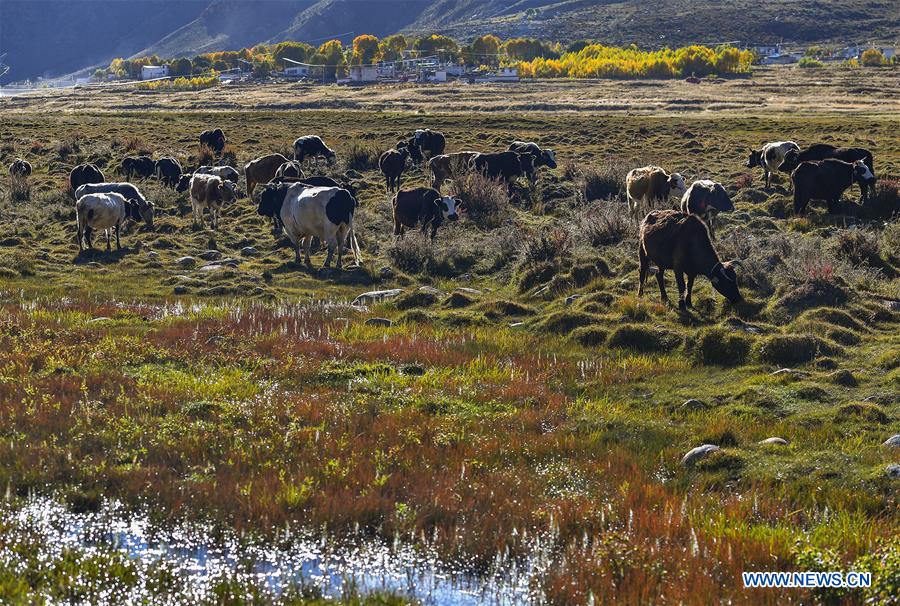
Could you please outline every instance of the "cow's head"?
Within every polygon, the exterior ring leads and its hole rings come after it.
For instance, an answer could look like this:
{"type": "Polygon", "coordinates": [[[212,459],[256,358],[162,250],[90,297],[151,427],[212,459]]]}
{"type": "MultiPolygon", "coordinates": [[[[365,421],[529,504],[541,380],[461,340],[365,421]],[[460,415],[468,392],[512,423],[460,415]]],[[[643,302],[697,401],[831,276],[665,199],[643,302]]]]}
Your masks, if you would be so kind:
{"type": "Polygon", "coordinates": [[[748,168],[752,168],[762,166],[762,151],[758,150],[751,150],[746,166],[748,168]]]}
{"type": "Polygon", "coordinates": [[[738,286],[737,276],[731,262],[718,262],[712,269],[709,277],[714,288],[731,302],[736,303],[742,301],[742,297],[739,291],[738,286]]]}
{"type": "Polygon", "coordinates": [[[542,150],[541,157],[542,155],[542,163],[546,166],[551,169],[557,168],[556,155],[555,151],[551,149],[542,150]]]}
{"type": "Polygon", "coordinates": [[[188,190],[192,176],[191,174],[181,174],[178,183],[175,188],[177,193],[182,193],[188,190]]]}
{"type": "Polygon", "coordinates": [[[669,188],[670,186],[670,191],[674,193],[679,196],[683,195],[687,189],[684,177],[678,173],[672,173],[669,177],[668,182],[669,188]]]}
{"type": "Polygon", "coordinates": [[[442,214],[445,220],[456,221],[459,217],[459,212],[461,209],[461,200],[450,196],[444,196],[435,200],[436,205],[442,214]]]}
{"type": "Polygon", "coordinates": [[[258,196],[258,206],[257,211],[260,215],[274,218],[280,214],[286,190],[278,185],[268,184],[258,196]]]}
{"type": "Polygon", "coordinates": [[[532,184],[536,181],[536,174],[533,155],[529,153],[517,153],[519,163],[522,171],[527,177],[532,184]]]}
{"type": "Polygon", "coordinates": [[[233,182],[220,180],[217,188],[221,196],[223,203],[231,202],[236,200],[236,187],[233,182]]]}
{"type": "Polygon", "coordinates": [[[153,228],[154,211],[154,207],[153,203],[142,199],[133,198],[126,201],[126,214],[136,221],[143,220],[148,227],[153,228]]]}
{"type": "Polygon", "coordinates": [[[800,162],[800,152],[795,149],[791,149],[786,152],[781,164],[778,169],[783,172],[791,172],[799,166],[800,162]]]}
{"type": "Polygon", "coordinates": [[[875,182],[875,176],[863,160],[858,160],[853,163],[853,180],[858,183],[864,185],[869,185],[875,182]]]}

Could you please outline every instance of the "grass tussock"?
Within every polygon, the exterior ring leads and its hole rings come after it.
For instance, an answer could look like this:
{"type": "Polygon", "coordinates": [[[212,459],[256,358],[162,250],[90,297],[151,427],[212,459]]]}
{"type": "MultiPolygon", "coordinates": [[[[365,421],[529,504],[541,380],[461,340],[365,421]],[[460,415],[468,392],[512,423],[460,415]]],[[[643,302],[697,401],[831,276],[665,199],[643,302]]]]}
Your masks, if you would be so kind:
{"type": "Polygon", "coordinates": [[[510,205],[506,187],[502,182],[490,179],[477,172],[467,172],[457,176],[452,185],[453,194],[461,199],[465,208],[465,214],[467,218],[480,228],[489,229],[498,227],[510,217],[510,205]]]}

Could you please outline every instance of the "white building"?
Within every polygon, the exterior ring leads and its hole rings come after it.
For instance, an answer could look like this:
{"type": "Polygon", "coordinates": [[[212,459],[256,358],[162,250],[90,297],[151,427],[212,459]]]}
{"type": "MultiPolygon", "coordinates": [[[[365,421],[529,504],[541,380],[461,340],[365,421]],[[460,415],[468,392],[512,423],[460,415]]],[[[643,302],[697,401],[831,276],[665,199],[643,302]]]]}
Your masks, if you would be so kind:
{"type": "Polygon", "coordinates": [[[165,78],[169,76],[169,65],[156,66],[150,65],[142,66],[141,75],[141,80],[149,80],[161,78],[165,78]]]}
{"type": "Polygon", "coordinates": [[[518,69],[514,67],[502,67],[493,75],[489,77],[490,81],[497,82],[519,82],[518,69]]]}
{"type": "Polygon", "coordinates": [[[293,65],[289,66],[286,66],[282,74],[287,77],[301,78],[309,76],[310,67],[307,65],[293,65]]]}
{"type": "Polygon", "coordinates": [[[360,66],[350,66],[350,82],[374,82],[377,80],[379,71],[377,66],[371,65],[364,65],[360,66]]]}

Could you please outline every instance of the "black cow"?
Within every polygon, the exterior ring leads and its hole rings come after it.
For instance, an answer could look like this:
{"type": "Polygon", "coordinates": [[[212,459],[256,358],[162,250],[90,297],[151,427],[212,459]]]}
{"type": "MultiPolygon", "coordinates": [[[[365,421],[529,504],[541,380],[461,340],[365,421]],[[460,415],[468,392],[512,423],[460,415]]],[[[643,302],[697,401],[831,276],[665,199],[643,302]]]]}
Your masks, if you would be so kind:
{"type": "Polygon", "coordinates": [[[397,151],[398,150],[406,149],[412,162],[415,166],[419,166],[425,161],[425,157],[420,146],[416,144],[414,138],[411,138],[406,141],[399,141],[396,146],[397,151]]]}
{"type": "Polygon", "coordinates": [[[397,149],[391,149],[384,152],[379,159],[379,167],[385,179],[387,192],[400,189],[402,174],[404,172],[409,154],[408,146],[397,149]]]}
{"type": "Polygon", "coordinates": [[[176,187],[182,174],[182,168],[180,164],[175,158],[169,157],[164,157],[156,161],[155,166],[155,173],[157,177],[162,183],[168,187],[176,187]]]}
{"type": "Polygon", "coordinates": [[[315,159],[317,165],[319,157],[324,157],[329,164],[334,163],[336,159],[336,153],[326,145],[320,137],[315,135],[310,135],[297,138],[293,143],[294,159],[298,162],[303,162],[307,159],[315,159]]]}
{"type": "Polygon", "coordinates": [[[153,159],[148,156],[132,156],[122,159],[120,173],[130,179],[135,177],[144,179],[153,176],[156,169],[156,165],[153,159]]]}
{"type": "Polygon", "coordinates": [[[831,159],[835,159],[850,163],[862,160],[873,175],[872,181],[864,185],[860,182],[861,202],[865,202],[868,198],[871,189],[874,194],[874,166],[872,153],[868,150],[863,148],[843,147],[838,147],[828,144],[815,144],[802,151],[791,150],[786,153],[779,169],[784,172],[793,172],[802,162],[817,161],[831,159]]]}
{"type": "Polygon", "coordinates": [[[532,154],[526,153],[522,154],[510,151],[493,153],[480,153],[473,157],[472,162],[474,169],[492,179],[502,179],[507,183],[508,189],[511,193],[512,183],[519,177],[526,176],[533,185],[535,181],[535,172],[532,154]]]}
{"type": "Polygon", "coordinates": [[[222,153],[227,141],[224,133],[220,127],[212,130],[206,130],[201,133],[199,138],[200,146],[210,148],[217,155],[222,153]]]}
{"type": "Polygon", "coordinates": [[[29,162],[20,158],[16,158],[9,166],[9,174],[14,177],[29,177],[32,173],[32,167],[29,162]]]}
{"type": "Polygon", "coordinates": [[[446,141],[445,136],[441,132],[428,129],[417,129],[409,142],[420,148],[424,159],[443,154],[446,146],[446,141]]]}
{"type": "Polygon", "coordinates": [[[557,168],[556,155],[554,150],[550,149],[541,149],[536,143],[530,142],[514,141],[507,150],[519,153],[527,153],[533,156],[534,162],[534,167],[537,168],[541,166],[545,166],[551,169],[557,168]]]}
{"type": "Polygon", "coordinates": [[[694,181],[684,194],[681,201],[681,212],[700,216],[709,228],[710,234],[715,239],[714,233],[716,217],[719,212],[728,212],[734,210],[734,205],[723,185],[710,180],[705,179],[694,181]]]}
{"type": "Polygon", "coordinates": [[[826,200],[829,213],[838,214],[842,212],[840,201],[842,194],[854,183],[858,183],[861,188],[868,188],[874,183],[875,178],[869,166],[862,159],[851,163],[836,159],[827,159],[819,161],[803,162],[792,172],[791,177],[794,188],[794,209],[797,214],[803,214],[810,200],[826,200]]]}
{"type": "Polygon", "coordinates": [[[462,210],[460,199],[449,196],[442,196],[436,189],[424,187],[398,191],[392,202],[393,209],[394,235],[401,238],[407,228],[412,229],[421,224],[422,234],[431,226],[431,239],[433,240],[438,229],[442,224],[444,220],[454,221],[458,220],[458,211],[462,210]]]}
{"type": "Polygon", "coordinates": [[[82,185],[90,183],[101,183],[105,182],[104,175],[96,165],[88,163],[75,166],[70,173],[69,178],[70,185],[73,195],[78,188],[82,185]]]}

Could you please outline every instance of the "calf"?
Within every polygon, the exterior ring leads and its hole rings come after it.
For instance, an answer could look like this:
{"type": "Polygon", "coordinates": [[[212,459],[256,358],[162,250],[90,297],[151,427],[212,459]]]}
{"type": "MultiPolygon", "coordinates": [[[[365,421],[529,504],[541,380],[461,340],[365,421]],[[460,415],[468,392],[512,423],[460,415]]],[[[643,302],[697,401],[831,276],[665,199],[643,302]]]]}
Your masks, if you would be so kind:
{"type": "Polygon", "coordinates": [[[199,140],[201,148],[205,146],[211,149],[217,155],[222,153],[227,141],[223,131],[220,127],[212,130],[204,130],[200,135],[199,140]]]}
{"type": "Polygon", "coordinates": [[[87,163],[75,166],[69,174],[69,182],[73,195],[81,185],[95,183],[101,183],[105,182],[104,175],[96,165],[87,163]]]}
{"type": "Polygon", "coordinates": [[[392,204],[393,208],[394,236],[401,239],[407,228],[412,229],[420,224],[423,235],[430,225],[431,231],[430,237],[433,241],[438,229],[442,224],[444,220],[457,221],[461,204],[459,199],[448,196],[441,196],[440,192],[435,189],[422,187],[412,189],[401,190],[394,196],[392,204]]]}
{"type": "Polygon", "coordinates": [[[302,163],[307,159],[315,159],[317,165],[319,157],[324,157],[329,164],[336,162],[336,153],[326,145],[320,137],[315,135],[308,135],[296,139],[293,144],[294,156],[294,160],[302,163]]]}
{"type": "Polygon", "coordinates": [[[222,166],[202,166],[195,170],[193,174],[205,174],[217,176],[224,180],[229,181],[235,184],[239,183],[240,174],[236,169],[230,166],[224,165],[222,166]]]}
{"type": "Polygon", "coordinates": [[[245,167],[245,176],[247,183],[247,195],[252,197],[253,192],[257,184],[261,184],[268,183],[275,175],[279,167],[290,160],[280,154],[275,153],[260,157],[248,163],[245,167]]]}
{"type": "Polygon", "coordinates": [[[190,197],[194,224],[204,229],[203,210],[208,208],[210,215],[210,221],[212,229],[217,229],[219,212],[225,203],[236,200],[235,185],[216,176],[210,175],[194,174],[190,181],[190,197]]]}
{"type": "Polygon", "coordinates": [[[515,141],[509,146],[508,151],[531,154],[534,160],[534,164],[535,168],[545,166],[551,169],[557,168],[556,155],[554,150],[550,149],[541,149],[536,143],[530,142],[515,141]]]}
{"type": "Polygon", "coordinates": [[[79,197],[76,203],[77,231],[79,250],[83,250],[85,241],[89,249],[93,247],[91,236],[92,230],[102,229],[106,232],[107,251],[111,250],[110,235],[110,229],[114,229],[117,249],[121,249],[120,240],[120,229],[125,220],[130,217],[136,221],[144,221],[151,229],[153,225],[153,204],[134,199],[127,199],[119,193],[90,193],[79,197]]]}
{"type": "Polygon", "coordinates": [[[434,156],[428,162],[428,168],[432,175],[432,187],[437,190],[440,191],[444,182],[451,179],[455,175],[459,175],[471,169],[473,159],[479,152],[466,151],[434,156]]]}
{"type": "Polygon", "coordinates": [[[792,172],[791,177],[794,188],[794,209],[796,214],[803,214],[810,200],[815,199],[826,201],[829,213],[838,214],[842,211],[840,200],[843,193],[854,183],[858,183],[862,189],[869,187],[876,180],[870,169],[862,159],[851,163],[836,159],[827,159],[813,162],[803,162],[792,172]]]}
{"type": "Polygon", "coordinates": [[[182,173],[182,168],[180,164],[175,158],[169,157],[163,157],[155,162],[155,173],[157,178],[167,187],[176,187],[182,173]]]}
{"type": "Polygon", "coordinates": [[[422,152],[423,158],[431,158],[435,156],[443,154],[446,146],[446,139],[442,132],[427,129],[417,129],[411,139],[411,143],[420,148],[422,152]]]}
{"type": "Polygon", "coordinates": [[[752,150],[746,165],[747,168],[761,167],[763,169],[765,181],[765,187],[770,187],[770,175],[777,170],[784,170],[781,167],[787,153],[793,151],[800,152],[799,145],[791,141],[782,141],[780,142],[772,142],[764,144],[760,150],[752,150]]]}
{"type": "Polygon", "coordinates": [[[130,183],[124,182],[118,183],[96,183],[81,185],[75,192],[76,199],[88,194],[101,193],[114,193],[122,195],[125,199],[137,200],[139,204],[153,206],[136,186],[130,183]]]}
{"type": "Polygon", "coordinates": [[[275,173],[275,177],[282,177],[303,178],[304,174],[299,161],[288,161],[280,166],[275,173]]]}
{"type": "Polygon", "coordinates": [[[714,231],[717,214],[721,212],[728,212],[734,210],[734,206],[725,188],[719,183],[704,179],[695,181],[687,190],[682,197],[681,204],[681,212],[696,215],[702,218],[708,227],[712,238],[715,238],[714,231]]]}
{"type": "Polygon", "coordinates": [[[358,201],[345,189],[331,187],[309,187],[301,183],[295,183],[285,188],[283,196],[281,191],[282,185],[269,185],[260,197],[258,214],[274,218],[279,217],[284,227],[285,232],[295,248],[295,262],[300,264],[300,247],[302,242],[304,249],[306,266],[311,266],[309,252],[312,238],[317,237],[328,246],[328,253],[323,268],[329,268],[335,247],[337,247],[337,268],[341,269],[344,244],[349,234],[350,243],[357,265],[361,264],[361,255],[354,231],[353,220],[358,201]]]}
{"type": "Polygon", "coordinates": [[[136,157],[127,157],[122,160],[120,169],[120,173],[128,179],[137,178],[145,179],[155,174],[155,161],[150,156],[138,156],[136,157]]]}
{"type": "Polygon", "coordinates": [[[817,161],[829,159],[835,159],[850,163],[858,161],[863,161],[873,176],[871,180],[865,183],[859,182],[861,194],[861,202],[866,203],[870,192],[874,194],[874,169],[873,156],[871,152],[863,148],[836,147],[829,144],[815,144],[802,151],[797,150],[786,153],[780,169],[786,172],[792,172],[804,162],[817,161]]]}
{"type": "Polygon", "coordinates": [[[396,146],[396,149],[400,150],[406,148],[409,154],[410,159],[415,166],[422,164],[425,160],[421,147],[415,142],[415,138],[411,138],[406,141],[399,141],[396,146]]]}
{"type": "Polygon", "coordinates": [[[639,249],[640,270],[638,296],[642,296],[645,282],[651,262],[657,267],[657,278],[662,300],[668,303],[669,299],[665,290],[664,275],[665,270],[673,270],[679,292],[679,309],[692,308],[691,294],[694,280],[697,275],[707,275],[715,289],[733,303],[741,302],[742,298],[738,288],[737,277],[731,262],[722,262],[712,245],[707,228],[699,217],[674,210],[653,210],[641,221],[639,249]]]}
{"type": "Polygon", "coordinates": [[[471,162],[474,169],[491,179],[501,179],[507,183],[508,192],[512,193],[512,185],[517,178],[524,175],[528,178],[529,182],[533,185],[535,181],[535,174],[533,158],[529,153],[522,154],[509,151],[494,153],[479,153],[472,157],[471,162]]]}
{"type": "Polygon", "coordinates": [[[9,174],[14,177],[29,177],[32,173],[32,167],[29,162],[20,158],[16,158],[9,166],[9,174]]]}
{"type": "Polygon", "coordinates": [[[407,161],[409,158],[409,153],[407,147],[403,147],[399,149],[391,149],[384,152],[379,159],[379,167],[385,179],[387,192],[399,190],[401,182],[402,174],[405,170],[407,161]]]}
{"type": "Polygon", "coordinates": [[[663,169],[657,166],[646,166],[633,169],[626,175],[626,191],[629,208],[636,222],[640,221],[646,213],[659,201],[665,202],[673,194],[680,196],[686,191],[684,178],[678,173],[669,174],[663,169]]]}

